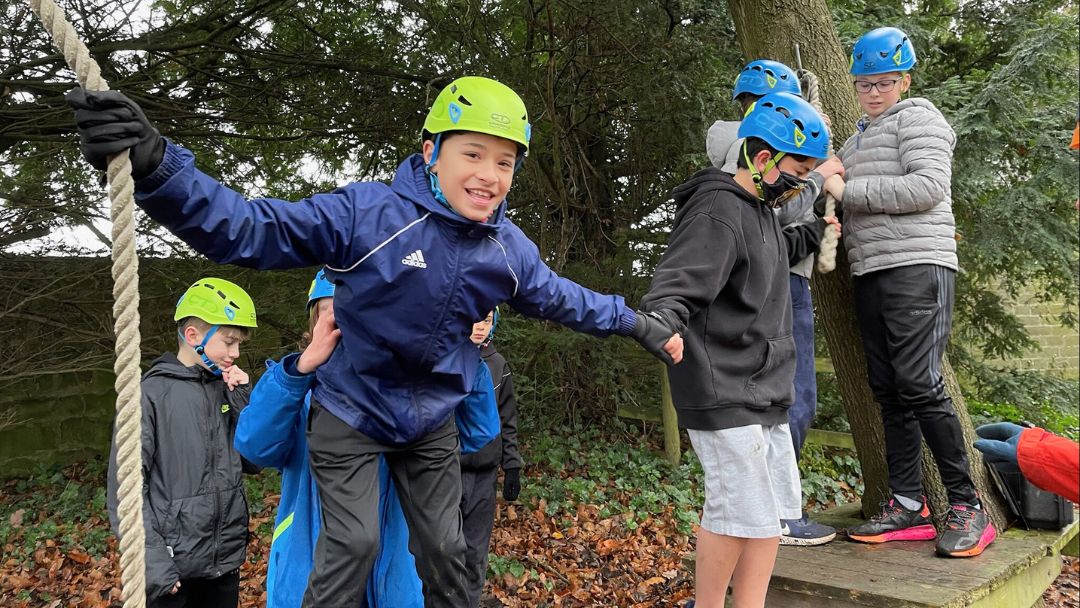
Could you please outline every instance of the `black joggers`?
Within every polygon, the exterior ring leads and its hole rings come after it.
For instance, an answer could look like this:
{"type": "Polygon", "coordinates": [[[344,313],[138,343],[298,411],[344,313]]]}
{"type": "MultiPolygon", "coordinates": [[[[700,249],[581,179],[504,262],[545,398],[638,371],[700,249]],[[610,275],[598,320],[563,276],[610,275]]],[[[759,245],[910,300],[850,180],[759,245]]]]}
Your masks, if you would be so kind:
{"type": "Polygon", "coordinates": [[[239,599],[239,568],[214,579],[189,579],[180,581],[180,589],[174,594],[169,594],[152,600],[148,599],[147,606],[151,608],[237,608],[239,599]]]}
{"type": "Polygon", "coordinates": [[[309,458],[321,500],[322,528],[316,545],[314,563],[302,604],[306,608],[355,608],[364,605],[366,585],[379,548],[378,500],[379,496],[378,457],[381,453],[387,461],[409,529],[409,548],[415,559],[427,608],[459,608],[465,604],[467,579],[465,560],[466,547],[463,535],[460,507],[462,487],[459,465],[457,428],[452,415],[443,426],[410,445],[400,448],[382,445],[346,424],[313,401],[308,423],[309,458]]]}
{"type": "Polygon", "coordinates": [[[961,428],[952,401],[945,390],[941,367],[942,358],[949,338],[954,297],[955,271],[938,265],[921,264],[882,270],[853,278],[856,311],[868,367],[869,384],[882,410],[890,488],[896,494],[916,500],[923,494],[920,439],[925,439],[935,459],[951,503],[973,503],[977,501],[961,428]]]}

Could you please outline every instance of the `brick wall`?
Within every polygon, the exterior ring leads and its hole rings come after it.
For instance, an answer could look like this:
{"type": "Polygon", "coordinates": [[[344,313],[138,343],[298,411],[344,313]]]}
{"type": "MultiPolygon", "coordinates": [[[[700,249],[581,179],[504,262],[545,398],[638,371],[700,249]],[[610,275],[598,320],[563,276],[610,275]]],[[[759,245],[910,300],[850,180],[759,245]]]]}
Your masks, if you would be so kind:
{"type": "MultiPolygon", "coordinates": [[[[1067,310],[1065,305],[1039,302],[1033,296],[1020,296],[1012,307],[1012,311],[1025,326],[1035,341],[1039,343],[1040,348],[1029,350],[1019,359],[1013,359],[1002,363],[1014,367],[1040,371],[1068,377],[1080,377],[1080,331],[1062,326],[1056,321],[1056,317],[1067,310]]],[[[1078,310],[1074,306],[1071,311],[1075,316],[1078,310]]]]}

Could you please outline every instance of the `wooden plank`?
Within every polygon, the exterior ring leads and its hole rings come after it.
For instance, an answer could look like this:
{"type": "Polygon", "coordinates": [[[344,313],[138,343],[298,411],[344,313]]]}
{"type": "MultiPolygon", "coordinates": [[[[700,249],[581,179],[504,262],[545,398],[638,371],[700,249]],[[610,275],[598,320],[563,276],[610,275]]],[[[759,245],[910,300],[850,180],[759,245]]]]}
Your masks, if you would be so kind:
{"type": "MultiPolygon", "coordinates": [[[[934,542],[898,542],[873,545],[840,540],[818,547],[780,547],[771,582],[766,606],[790,608],[897,608],[904,606],[931,608],[1013,608],[1037,605],[1044,590],[1049,586],[1060,571],[1059,550],[1080,532],[1079,522],[1059,531],[1030,531],[1015,529],[1004,532],[982,556],[964,559],[941,558],[934,555],[934,542]]],[[[850,516],[858,513],[858,505],[844,505],[829,512],[836,520],[855,520],[850,516]]],[[[694,568],[692,555],[684,560],[689,570],[694,568]]]]}
{"type": "Polygon", "coordinates": [[[1061,557],[1056,551],[1044,556],[1037,562],[1007,578],[1002,584],[991,589],[984,589],[985,593],[972,595],[967,598],[965,605],[975,608],[1011,608],[1025,606],[1041,605],[1042,594],[1053,582],[1061,571],[1061,557]]]}
{"type": "Polygon", "coordinates": [[[638,406],[631,406],[625,405],[618,408],[617,413],[618,417],[634,420],[639,420],[647,422],[660,423],[662,422],[660,410],[656,408],[649,408],[638,406]]]}
{"type": "Polygon", "coordinates": [[[832,362],[829,357],[815,357],[815,371],[819,372],[836,373],[832,362]]]}
{"type": "MultiPolygon", "coordinates": [[[[886,608],[906,606],[939,607],[963,592],[954,587],[938,585],[919,577],[927,571],[905,570],[887,573],[876,571],[867,572],[865,565],[837,563],[831,560],[823,561],[819,559],[808,561],[778,556],[770,585],[771,587],[829,600],[840,599],[859,605],[886,608]]],[[[828,606],[829,602],[821,602],[820,606],[828,606]]],[[[950,579],[950,583],[956,585],[957,581],[950,579]]]]}
{"type": "MultiPolygon", "coordinates": [[[[1073,515],[1073,522],[1064,528],[1053,543],[1053,547],[1063,554],[1077,557],[1078,542],[1078,535],[1080,535],[1080,513],[1074,504],[1073,515]]],[[[1055,533],[1053,531],[1049,531],[1050,535],[1055,533]]]]}
{"type": "Polygon", "coordinates": [[[850,433],[846,433],[816,429],[812,428],[808,430],[805,442],[810,444],[851,449],[855,449],[854,439],[850,433]]]}
{"type": "Polygon", "coordinates": [[[680,464],[681,456],[681,442],[677,416],[673,403],[669,379],[666,364],[661,363],[662,393],[662,421],[664,432],[664,443],[666,458],[671,465],[676,467],[680,464]]]}
{"type": "Polygon", "coordinates": [[[934,555],[934,541],[912,542],[897,542],[872,545],[843,540],[838,540],[820,547],[782,547],[780,552],[785,558],[816,562],[820,564],[833,563],[851,564],[868,572],[902,569],[927,569],[964,578],[962,588],[967,588],[976,583],[970,579],[989,580],[1009,573],[1036,561],[1047,553],[1045,544],[1016,542],[1012,543],[996,542],[980,557],[965,559],[947,559],[934,555]]]}

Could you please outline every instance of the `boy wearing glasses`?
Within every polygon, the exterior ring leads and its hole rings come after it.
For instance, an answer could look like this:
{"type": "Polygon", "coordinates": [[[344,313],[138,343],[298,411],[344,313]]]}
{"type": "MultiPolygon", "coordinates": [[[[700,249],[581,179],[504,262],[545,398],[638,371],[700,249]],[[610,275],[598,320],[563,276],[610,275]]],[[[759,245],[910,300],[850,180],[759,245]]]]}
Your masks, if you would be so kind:
{"type": "Polygon", "coordinates": [[[913,46],[904,31],[886,26],[866,33],[855,44],[849,68],[864,116],[838,154],[845,166],[845,180],[827,179],[824,188],[842,204],[846,227],[844,241],[852,269],[856,311],[868,367],[869,382],[882,411],[891,497],[882,503],[879,515],[848,531],[852,540],[873,543],[901,540],[937,540],[936,553],[947,557],[979,556],[997,535],[975,492],[961,430],[952,401],[945,390],[940,365],[950,332],[957,261],[954,218],[951,208],[951,163],[955,134],[940,112],[925,98],[900,99],[911,85],[910,69],[917,63],[913,46]],[[948,492],[950,505],[943,532],[938,538],[922,488],[920,438],[926,438],[948,492]]]}

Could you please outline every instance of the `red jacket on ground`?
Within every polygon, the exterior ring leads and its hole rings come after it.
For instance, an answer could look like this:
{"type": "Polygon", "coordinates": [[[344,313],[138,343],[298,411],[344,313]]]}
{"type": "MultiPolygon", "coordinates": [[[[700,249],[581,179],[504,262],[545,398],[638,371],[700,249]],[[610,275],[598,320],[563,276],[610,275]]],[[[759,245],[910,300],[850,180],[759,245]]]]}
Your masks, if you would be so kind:
{"type": "Polygon", "coordinates": [[[1080,503],[1080,445],[1068,439],[1057,436],[1040,428],[1030,428],[1022,433],[1017,450],[1017,458],[1021,471],[1030,482],[1041,489],[1060,495],[1074,503],[1080,503]]]}

